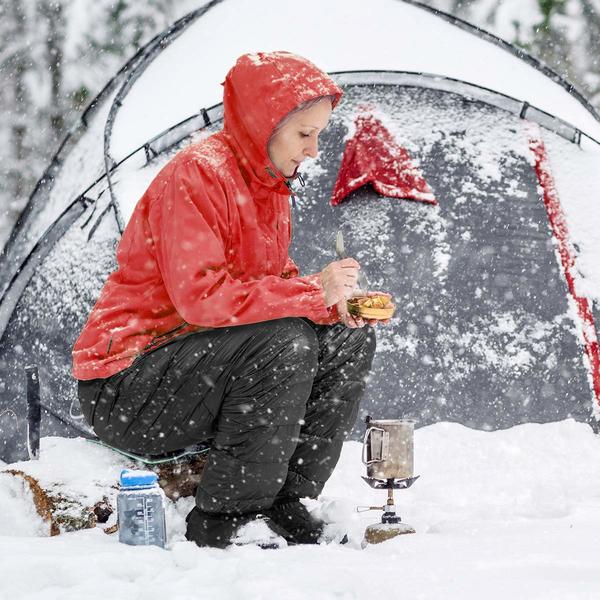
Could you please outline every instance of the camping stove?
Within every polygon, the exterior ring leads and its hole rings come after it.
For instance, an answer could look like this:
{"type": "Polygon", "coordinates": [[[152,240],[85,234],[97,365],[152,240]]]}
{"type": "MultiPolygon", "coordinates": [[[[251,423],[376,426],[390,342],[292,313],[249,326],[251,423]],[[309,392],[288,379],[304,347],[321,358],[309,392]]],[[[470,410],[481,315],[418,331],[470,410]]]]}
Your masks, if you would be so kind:
{"type": "Polygon", "coordinates": [[[373,420],[368,415],[366,419],[367,429],[363,442],[362,462],[367,468],[367,477],[362,477],[373,489],[387,489],[387,500],[384,506],[357,507],[357,512],[372,510],[382,510],[383,514],[380,522],[366,527],[363,545],[380,543],[402,534],[415,533],[414,528],[402,522],[396,511],[394,496],[394,489],[405,489],[411,486],[419,476],[413,476],[414,438],[414,420],[373,420]]]}

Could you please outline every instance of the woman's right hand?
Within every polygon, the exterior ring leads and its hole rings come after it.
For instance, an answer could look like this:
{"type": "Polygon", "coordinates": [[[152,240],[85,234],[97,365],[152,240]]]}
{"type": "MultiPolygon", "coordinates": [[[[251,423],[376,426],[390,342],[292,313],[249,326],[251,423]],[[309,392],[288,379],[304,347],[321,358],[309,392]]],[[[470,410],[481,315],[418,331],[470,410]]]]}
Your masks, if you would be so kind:
{"type": "Polygon", "coordinates": [[[333,262],[328,265],[320,272],[320,276],[323,288],[325,303],[327,307],[337,304],[340,300],[350,297],[356,286],[358,273],[360,266],[358,262],[352,258],[347,258],[333,262]]]}

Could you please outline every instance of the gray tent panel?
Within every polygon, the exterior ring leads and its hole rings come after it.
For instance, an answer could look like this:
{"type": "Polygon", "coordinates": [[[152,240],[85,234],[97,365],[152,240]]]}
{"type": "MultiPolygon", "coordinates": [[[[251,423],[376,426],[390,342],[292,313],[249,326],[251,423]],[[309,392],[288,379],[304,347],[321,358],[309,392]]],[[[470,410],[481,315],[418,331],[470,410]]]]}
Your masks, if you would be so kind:
{"type": "Polygon", "coordinates": [[[573,323],[568,314],[568,289],[556,259],[544,204],[537,192],[537,178],[528,158],[525,134],[519,142],[520,119],[486,104],[465,101],[464,97],[430,89],[356,86],[350,89],[322,143],[320,167],[309,174],[295,222],[292,254],[306,273],[319,270],[325,260],[334,260],[333,241],[338,226],[345,232],[349,248],[364,267],[374,287],[393,293],[398,305],[397,317],[391,326],[379,328],[379,349],[362,412],[385,418],[412,416],[422,425],[442,420],[456,421],[472,427],[494,429],[530,421],[539,422],[554,421],[570,416],[584,421],[590,418],[592,401],[582,349],[573,332],[573,323]],[[381,197],[370,187],[361,188],[335,208],[327,204],[340,164],[343,139],[348,136],[347,125],[365,100],[396,134],[396,140],[409,149],[439,201],[439,206],[381,197]],[[435,120],[425,117],[435,112],[435,120]]]}
{"type": "Polygon", "coordinates": [[[39,370],[42,409],[41,436],[58,435],[63,436],[92,435],[79,410],[75,381],[71,375],[71,349],[88,316],[107,275],[115,266],[115,246],[120,237],[113,211],[106,213],[88,240],[91,228],[95,226],[97,213],[91,214],[94,209],[90,208],[79,216],[38,265],[13,311],[0,342],[0,460],[15,461],[27,458],[26,442],[27,436],[25,374],[25,365],[37,365],[39,370]]]}

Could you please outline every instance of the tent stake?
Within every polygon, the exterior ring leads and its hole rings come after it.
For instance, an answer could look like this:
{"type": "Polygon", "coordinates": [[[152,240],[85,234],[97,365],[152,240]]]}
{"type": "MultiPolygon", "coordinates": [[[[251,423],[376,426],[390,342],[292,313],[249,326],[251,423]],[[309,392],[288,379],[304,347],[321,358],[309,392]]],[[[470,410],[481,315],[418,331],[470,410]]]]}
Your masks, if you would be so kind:
{"type": "Polygon", "coordinates": [[[41,410],[39,382],[39,378],[37,365],[30,365],[25,367],[26,381],[27,419],[27,448],[30,461],[39,459],[40,436],[41,410]]]}

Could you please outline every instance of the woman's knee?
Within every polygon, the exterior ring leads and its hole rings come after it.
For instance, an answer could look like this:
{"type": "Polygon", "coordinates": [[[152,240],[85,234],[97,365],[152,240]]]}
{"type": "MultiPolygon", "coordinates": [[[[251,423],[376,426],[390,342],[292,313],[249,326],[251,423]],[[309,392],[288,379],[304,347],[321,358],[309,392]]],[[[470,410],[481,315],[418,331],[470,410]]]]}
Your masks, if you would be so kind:
{"type": "Polygon", "coordinates": [[[376,348],[376,335],[373,327],[367,325],[360,328],[345,328],[346,339],[344,345],[344,352],[354,360],[359,359],[369,367],[372,362],[376,348]]]}
{"type": "Polygon", "coordinates": [[[364,355],[372,360],[374,354],[376,349],[376,336],[375,329],[368,325],[361,328],[354,329],[352,335],[354,336],[356,343],[360,346],[360,350],[364,355]]]}
{"type": "Polygon", "coordinates": [[[309,324],[298,318],[286,318],[262,322],[251,326],[250,334],[241,352],[237,352],[237,359],[236,376],[250,382],[254,382],[271,377],[278,380],[282,377],[287,380],[286,373],[295,380],[301,381],[310,380],[315,376],[318,363],[319,346],[316,334],[309,324]]]}
{"type": "Polygon", "coordinates": [[[290,317],[271,322],[275,324],[271,334],[276,343],[280,344],[286,348],[286,354],[289,360],[296,362],[314,362],[316,365],[319,349],[319,344],[317,336],[313,328],[304,319],[290,317]]]}

